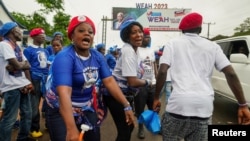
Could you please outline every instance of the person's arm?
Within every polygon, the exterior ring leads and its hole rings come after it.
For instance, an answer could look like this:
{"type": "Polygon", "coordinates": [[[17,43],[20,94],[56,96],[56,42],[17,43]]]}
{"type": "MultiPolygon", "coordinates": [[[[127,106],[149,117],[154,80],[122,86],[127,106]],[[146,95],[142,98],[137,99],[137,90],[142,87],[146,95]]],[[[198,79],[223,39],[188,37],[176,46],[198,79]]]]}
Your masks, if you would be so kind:
{"type": "Polygon", "coordinates": [[[237,75],[231,65],[228,66],[222,69],[222,71],[225,75],[227,82],[230,88],[238,101],[239,104],[245,104],[246,102],[243,92],[243,90],[237,75]]]}
{"type": "Polygon", "coordinates": [[[27,85],[21,89],[22,93],[24,94],[28,94],[34,90],[34,88],[31,80],[30,71],[28,70],[24,70],[25,76],[30,82],[31,83],[27,85]]]}
{"type": "Polygon", "coordinates": [[[15,58],[10,58],[12,59],[8,59],[9,65],[6,66],[6,69],[11,72],[11,71],[20,70],[26,70],[30,69],[30,65],[28,61],[24,61],[20,62],[15,58]]]}
{"type": "Polygon", "coordinates": [[[167,72],[169,68],[169,65],[165,64],[161,64],[159,68],[158,73],[156,80],[156,87],[154,97],[153,109],[158,112],[159,112],[161,106],[161,102],[160,102],[159,98],[162,88],[163,87],[166,80],[167,72]]]}
{"type": "MultiPolygon", "coordinates": [[[[130,103],[128,102],[126,98],[122,92],[120,88],[117,84],[117,83],[113,77],[114,76],[109,76],[111,77],[104,78],[102,81],[104,85],[108,90],[113,97],[126,108],[130,107],[130,103]]],[[[124,109],[126,117],[126,122],[129,124],[127,125],[134,124],[135,127],[136,125],[134,114],[132,110],[132,107],[130,110],[126,110],[124,109]]]]}
{"type": "Polygon", "coordinates": [[[64,121],[66,127],[67,133],[66,137],[67,139],[65,140],[77,140],[79,136],[79,132],[76,126],[75,121],[73,115],[71,99],[72,88],[67,86],[58,86],[56,89],[58,93],[59,97],[60,109],[60,113],[64,121]]]}
{"type": "Polygon", "coordinates": [[[231,65],[228,66],[222,69],[223,74],[224,73],[227,80],[227,82],[229,86],[237,100],[239,105],[238,114],[238,123],[241,124],[245,124],[249,125],[250,123],[250,114],[249,109],[244,96],[243,90],[238,77],[233,68],[231,65]]]}
{"type": "Polygon", "coordinates": [[[148,85],[146,84],[151,85],[151,81],[150,80],[140,79],[134,76],[135,77],[126,77],[127,79],[128,85],[132,87],[140,87],[148,85]]]}

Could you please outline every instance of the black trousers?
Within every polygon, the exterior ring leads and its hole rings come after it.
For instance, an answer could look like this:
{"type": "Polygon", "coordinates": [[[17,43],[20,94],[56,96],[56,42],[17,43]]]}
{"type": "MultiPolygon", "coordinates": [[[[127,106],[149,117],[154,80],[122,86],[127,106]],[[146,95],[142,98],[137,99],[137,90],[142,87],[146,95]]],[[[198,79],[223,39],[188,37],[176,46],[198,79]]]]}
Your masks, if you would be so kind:
{"type": "MultiPolygon", "coordinates": [[[[126,122],[124,109],[123,105],[118,102],[111,96],[104,96],[103,98],[105,103],[108,108],[111,115],[115,123],[115,127],[116,125],[118,135],[117,136],[116,141],[130,141],[132,130],[133,132],[134,126],[132,125],[128,125],[126,122]]],[[[132,102],[130,101],[129,101],[130,103],[132,102]]]]}
{"type": "Polygon", "coordinates": [[[135,96],[134,104],[135,106],[135,110],[137,118],[139,118],[139,117],[144,110],[146,105],[147,105],[148,109],[152,110],[154,97],[155,87],[156,86],[151,86],[153,87],[143,87],[141,88],[139,93],[135,96]]]}

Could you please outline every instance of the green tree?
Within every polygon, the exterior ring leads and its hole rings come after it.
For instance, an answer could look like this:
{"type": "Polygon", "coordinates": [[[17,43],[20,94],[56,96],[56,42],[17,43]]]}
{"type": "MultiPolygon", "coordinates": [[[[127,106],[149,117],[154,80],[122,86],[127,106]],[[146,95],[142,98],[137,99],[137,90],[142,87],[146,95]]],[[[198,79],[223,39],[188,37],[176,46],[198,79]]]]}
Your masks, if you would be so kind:
{"type": "Polygon", "coordinates": [[[215,40],[223,39],[233,37],[246,35],[250,35],[250,17],[249,17],[245,20],[244,21],[244,22],[239,25],[239,26],[234,29],[235,33],[231,36],[218,35],[211,39],[212,40],[214,41],[215,40]]]}
{"type": "MultiPolygon", "coordinates": [[[[21,24],[26,27],[29,32],[32,28],[39,27],[43,27],[47,35],[52,35],[55,31],[59,31],[66,35],[66,30],[68,23],[70,19],[70,15],[64,13],[64,0],[36,0],[36,2],[40,4],[42,8],[35,11],[31,14],[25,15],[21,13],[15,12],[13,12],[11,13],[16,20],[21,24]],[[53,23],[52,24],[47,21],[46,17],[49,17],[46,15],[52,15],[53,19],[53,23]]],[[[68,44],[70,41],[66,38],[64,38],[64,43],[68,44]]]]}
{"type": "Polygon", "coordinates": [[[245,20],[244,21],[244,22],[239,25],[239,26],[234,29],[235,32],[233,36],[239,36],[246,35],[250,35],[250,17],[249,17],[245,20]]]}

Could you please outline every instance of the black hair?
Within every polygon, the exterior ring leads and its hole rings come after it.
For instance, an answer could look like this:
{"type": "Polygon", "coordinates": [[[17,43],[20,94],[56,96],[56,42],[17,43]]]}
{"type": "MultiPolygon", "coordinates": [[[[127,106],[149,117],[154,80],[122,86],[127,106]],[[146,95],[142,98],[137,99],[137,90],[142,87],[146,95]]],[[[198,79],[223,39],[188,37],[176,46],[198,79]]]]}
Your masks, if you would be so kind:
{"type": "Polygon", "coordinates": [[[54,42],[52,41],[57,41],[57,39],[62,46],[63,46],[63,41],[59,39],[54,38],[51,40],[51,44],[54,42]]]}
{"type": "Polygon", "coordinates": [[[195,28],[184,30],[182,30],[182,33],[195,33],[200,34],[202,29],[201,27],[197,27],[195,28]]]}
{"type": "Polygon", "coordinates": [[[142,31],[143,31],[143,27],[140,23],[135,21],[136,22],[133,22],[129,25],[123,29],[122,29],[121,33],[122,37],[121,38],[123,42],[128,43],[129,41],[129,36],[131,32],[132,27],[135,25],[139,26],[142,31]]]}

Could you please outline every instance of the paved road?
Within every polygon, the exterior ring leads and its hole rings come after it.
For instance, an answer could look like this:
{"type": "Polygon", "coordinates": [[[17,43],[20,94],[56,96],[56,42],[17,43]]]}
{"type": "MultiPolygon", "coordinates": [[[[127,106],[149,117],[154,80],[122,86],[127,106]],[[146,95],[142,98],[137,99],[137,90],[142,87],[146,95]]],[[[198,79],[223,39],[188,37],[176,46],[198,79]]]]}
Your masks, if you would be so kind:
{"type": "MultiPolygon", "coordinates": [[[[213,118],[213,124],[233,124],[237,123],[237,104],[229,100],[224,98],[217,95],[216,94],[214,103],[215,107],[213,118]]],[[[101,128],[101,140],[104,141],[114,141],[116,136],[116,133],[115,126],[112,120],[112,117],[108,115],[101,128]]],[[[161,141],[161,135],[154,135],[147,131],[146,132],[146,138],[143,140],[138,139],[136,136],[136,135],[138,128],[136,127],[133,132],[132,136],[131,141],[161,141]]],[[[44,134],[45,135],[40,138],[38,138],[31,140],[34,141],[49,141],[49,137],[46,129],[44,129],[44,120],[42,117],[41,121],[42,131],[44,134]]],[[[14,141],[15,138],[18,130],[13,130],[13,132],[12,141],[14,141]]],[[[161,113],[164,111],[163,106],[162,109],[161,113]]]]}

